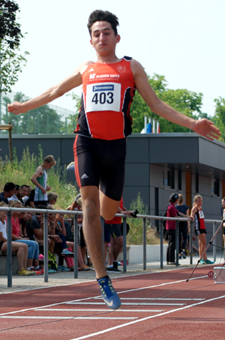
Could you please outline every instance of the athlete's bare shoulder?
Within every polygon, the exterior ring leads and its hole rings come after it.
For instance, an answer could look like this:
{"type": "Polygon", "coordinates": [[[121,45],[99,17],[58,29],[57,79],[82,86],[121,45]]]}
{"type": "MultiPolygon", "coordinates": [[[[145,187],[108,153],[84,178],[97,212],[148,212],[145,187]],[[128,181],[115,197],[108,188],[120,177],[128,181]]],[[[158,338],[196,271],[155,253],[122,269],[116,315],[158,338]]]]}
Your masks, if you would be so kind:
{"type": "Polygon", "coordinates": [[[145,74],[144,68],[143,67],[137,60],[133,59],[131,59],[131,69],[134,75],[135,78],[135,75],[145,74]]]}
{"type": "Polygon", "coordinates": [[[77,71],[78,70],[80,71],[78,72],[82,75],[85,71],[89,65],[93,64],[93,61],[87,61],[83,63],[78,67],[77,71]]]}

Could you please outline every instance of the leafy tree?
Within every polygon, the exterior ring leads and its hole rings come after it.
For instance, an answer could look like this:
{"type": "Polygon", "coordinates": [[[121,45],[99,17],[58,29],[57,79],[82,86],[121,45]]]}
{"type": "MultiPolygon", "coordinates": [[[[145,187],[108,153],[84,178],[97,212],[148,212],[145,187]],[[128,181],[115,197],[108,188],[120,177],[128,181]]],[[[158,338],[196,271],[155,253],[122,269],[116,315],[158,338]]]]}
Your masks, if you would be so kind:
{"type": "Polygon", "coordinates": [[[215,124],[219,129],[221,134],[221,137],[218,139],[225,142],[225,98],[220,97],[216,99],[214,99],[214,101],[216,104],[215,114],[213,118],[213,120],[215,124]]]}
{"type": "MultiPolygon", "coordinates": [[[[19,10],[18,4],[13,1],[7,0],[0,0],[0,67],[0,73],[1,83],[0,92],[11,92],[11,86],[15,84],[18,79],[18,73],[22,71],[22,66],[26,64],[26,60],[24,56],[18,54],[20,43],[20,39],[24,37],[21,32],[20,25],[16,21],[16,14],[19,10]]],[[[29,52],[24,52],[26,56],[29,52]]]]}
{"type": "MultiPolygon", "coordinates": [[[[160,99],[178,111],[190,117],[196,118],[202,115],[202,111],[201,110],[203,94],[199,93],[192,92],[185,89],[181,89],[173,90],[167,88],[167,83],[165,77],[157,74],[154,74],[152,78],[148,76],[149,83],[160,99]]],[[[189,129],[179,126],[173,123],[168,121],[152,112],[138,92],[135,95],[133,103],[131,107],[131,115],[133,118],[133,132],[140,132],[143,128],[144,120],[144,116],[150,117],[160,122],[160,128],[161,132],[188,132],[189,129]]]]}

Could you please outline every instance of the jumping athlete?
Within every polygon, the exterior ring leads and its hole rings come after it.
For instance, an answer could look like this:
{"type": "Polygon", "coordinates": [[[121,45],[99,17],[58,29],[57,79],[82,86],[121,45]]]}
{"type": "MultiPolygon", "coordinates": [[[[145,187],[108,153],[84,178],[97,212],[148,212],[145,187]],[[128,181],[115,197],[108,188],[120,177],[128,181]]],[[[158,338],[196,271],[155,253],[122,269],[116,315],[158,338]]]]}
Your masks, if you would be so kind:
{"type": "Polygon", "coordinates": [[[219,130],[208,119],[195,120],[178,112],[159,99],[149,84],[147,76],[141,64],[134,59],[126,57],[120,58],[116,57],[116,46],[120,41],[120,36],[117,31],[118,19],[115,15],[107,11],[95,10],[89,17],[88,26],[91,44],[95,49],[97,56],[97,62],[88,61],[80,65],[71,76],[49,89],[41,95],[24,103],[16,102],[8,105],[9,112],[20,114],[44,105],[61,96],[77,86],[82,85],[82,104],[78,120],[74,145],[75,169],[76,179],[79,186],[82,199],[84,236],[93,263],[103,299],[110,308],[115,309],[119,308],[121,304],[120,300],[112,285],[106,272],[102,249],[100,215],[106,220],[111,220],[117,212],[122,194],[124,182],[124,172],[126,148],[126,138],[131,132],[132,119],[130,115],[130,107],[136,88],[152,111],[166,119],[193,130],[197,133],[211,140],[220,136],[219,130]]]}

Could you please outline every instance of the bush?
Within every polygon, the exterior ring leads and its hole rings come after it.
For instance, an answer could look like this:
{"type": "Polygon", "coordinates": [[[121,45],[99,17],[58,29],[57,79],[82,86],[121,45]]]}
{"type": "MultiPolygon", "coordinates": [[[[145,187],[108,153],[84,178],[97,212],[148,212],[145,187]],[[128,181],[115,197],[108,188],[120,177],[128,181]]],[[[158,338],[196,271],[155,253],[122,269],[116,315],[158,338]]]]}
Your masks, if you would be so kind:
{"type": "MultiPolygon", "coordinates": [[[[143,244],[143,219],[139,218],[130,218],[129,217],[128,222],[130,226],[130,230],[127,236],[127,244],[132,245],[139,245],[143,244]]],[[[129,211],[130,210],[132,211],[136,209],[138,210],[138,214],[142,215],[146,215],[147,213],[148,208],[147,207],[144,203],[140,195],[140,193],[138,193],[138,195],[136,199],[131,202],[129,211]]],[[[151,228],[150,221],[146,219],[146,234],[147,244],[159,244],[159,239],[155,234],[155,232],[154,228],[151,228]]]]}

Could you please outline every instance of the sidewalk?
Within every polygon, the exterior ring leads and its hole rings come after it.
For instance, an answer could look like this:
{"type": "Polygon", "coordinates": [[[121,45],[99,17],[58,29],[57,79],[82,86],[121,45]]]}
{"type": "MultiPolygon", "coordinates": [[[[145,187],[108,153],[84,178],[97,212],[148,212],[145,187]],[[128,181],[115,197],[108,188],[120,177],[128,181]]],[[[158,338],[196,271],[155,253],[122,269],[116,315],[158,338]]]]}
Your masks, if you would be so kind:
{"type": "MultiPolygon", "coordinates": [[[[89,271],[79,271],[77,280],[74,277],[74,272],[60,272],[48,275],[48,282],[44,282],[44,275],[24,276],[13,275],[12,280],[12,287],[7,287],[8,282],[6,276],[0,276],[0,293],[5,294],[9,293],[35,289],[60,286],[64,285],[77,284],[82,282],[95,281],[95,273],[94,269],[89,271]]],[[[142,274],[147,272],[151,272],[164,271],[178,268],[187,267],[193,268],[196,265],[199,258],[197,256],[193,256],[193,265],[190,265],[190,257],[183,259],[179,260],[180,265],[177,267],[173,265],[168,265],[164,260],[163,267],[161,270],[159,261],[155,262],[151,262],[147,263],[147,269],[145,272],[143,269],[143,263],[135,264],[131,264],[127,265],[127,273],[111,273],[109,274],[112,279],[117,277],[135,275],[142,274]]],[[[215,265],[222,265],[224,262],[223,257],[217,256],[217,260],[215,265]]],[[[213,260],[212,256],[208,256],[209,260],[213,260]]],[[[122,266],[118,268],[123,270],[122,266]]]]}

